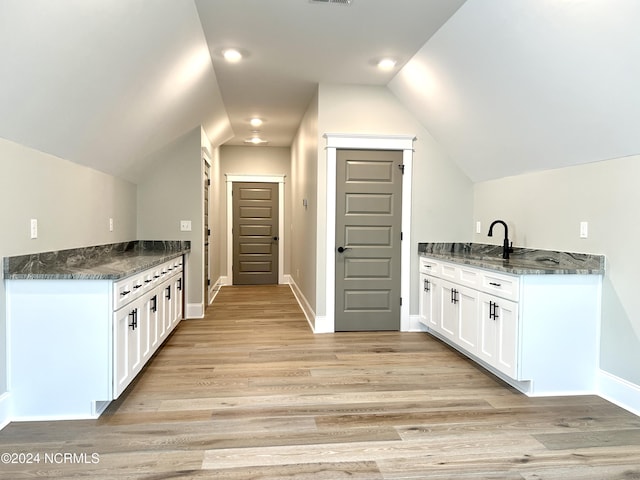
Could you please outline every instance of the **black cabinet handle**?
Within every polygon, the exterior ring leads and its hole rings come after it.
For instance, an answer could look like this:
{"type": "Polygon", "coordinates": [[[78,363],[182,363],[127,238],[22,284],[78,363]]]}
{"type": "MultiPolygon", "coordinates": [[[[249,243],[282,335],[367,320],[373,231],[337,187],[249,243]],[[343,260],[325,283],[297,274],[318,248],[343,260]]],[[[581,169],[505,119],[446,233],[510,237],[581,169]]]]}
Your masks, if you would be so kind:
{"type": "Polygon", "coordinates": [[[182,278],[180,278],[178,279],[177,290],[180,291],[182,290],[182,278]]]}
{"type": "Polygon", "coordinates": [[[151,311],[155,313],[156,311],[157,313],[157,295],[154,295],[151,299],[152,303],[153,302],[151,307],[151,311]]]}
{"type": "Polygon", "coordinates": [[[138,289],[142,287],[142,285],[138,284],[137,284],[133,286],[133,289],[138,289]]]}
{"type": "Polygon", "coordinates": [[[499,283],[493,282],[489,282],[489,286],[490,285],[497,287],[501,287],[501,284],[499,283]]]}
{"type": "Polygon", "coordinates": [[[154,279],[156,279],[160,278],[160,275],[154,275],[154,279]]]}
{"type": "Polygon", "coordinates": [[[129,327],[133,330],[135,330],[137,327],[137,317],[138,309],[136,308],[130,312],[129,315],[132,319],[130,325],[129,323],[129,327]]]}
{"type": "Polygon", "coordinates": [[[129,294],[130,293],[132,292],[130,291],[126,291],[126,290],[120,293],[121,296],[125,296],[129,294]]]}
{"type": "Polygon", "coordinates": [[[427,279],[425,279],[424,282],[424,290],[425,292],[429,292],[430,290],[430,281],[427,279]]]}
{"type": "Polygon", "coordinates": [[[165,298],[169,300],[171,299],[171,285],[170,285],[166,287],[166,289],[167,293],[165,298]]]}
{"type": "Polygon", "coordinates": [[[495,320],[499,317],[497,313],[498,306],[497,303],[490,301],[489,304],[489,318],[495,320]]]}
{"type": "Polygon", "coordinates": [[[145,282],[146,283],[148,284],[149,283],[153,281],[154,280],[148,279],[146,279],[145,282]]]}
{"type": "Polygon", "coordinates": [[[459,293],[456,289],[452,289],[451,292],[451,303],[455,303],[454,304],[458,303],[458,293],[459,293]]]}

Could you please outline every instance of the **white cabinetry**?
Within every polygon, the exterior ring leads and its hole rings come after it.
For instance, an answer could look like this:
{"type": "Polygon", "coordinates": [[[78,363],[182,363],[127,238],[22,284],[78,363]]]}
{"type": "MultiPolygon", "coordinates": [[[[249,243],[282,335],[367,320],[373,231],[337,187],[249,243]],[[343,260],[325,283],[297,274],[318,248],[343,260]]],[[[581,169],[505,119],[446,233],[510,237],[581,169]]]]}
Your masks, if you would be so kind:
{"type": "Polygon", "coordinates": [[[117,281],[96,279],[6,280],[7,293],[8,353],[8,381],[13,420],[46,420],[92,418],[100,414],[112,400],[118,397],[166,338],[182,317],[182,255],[151,269],[117,281]],[[171,302],[168,307],[163,298],[171,286],[171,302]]]}
{"type": "Polygon", "coordinates": [[[480,308],[478,326],[479,337],[477,350],[473,352],[490,365],[512,378],[517,378],[517,364],[518,320],[518,303],[500,298],[484,293],[480,293],[480,308]]]}
{"type": "Polygon", "coordinates": [[[448,343],[522,391],[532,395],[593,393],[598,349],[597,337],[600,314],[601,275],[551,274],[512,275],[486,269],[424,257],[420,257],[420,322],[434,335],[448,343]]]}
{"type": "Polygon", "coordinates": [[[167,336],[175,327],[181,318],[182,309],[177,306],[182,304],[181,286],[182,282],[182,259],[177,259],[163,264],[152,271],[137,275],[133,280],[125,279],[114,283],[114,298],[128,291],[129,303],[116,299],[120,308],[113,313],[114,345],[114,364],[113,368],[114,386],[114,399],[119,396],[142,369],[144,365],[167,336]],[[129,291],[121,285],[131,284],[133,288],[129,291]]]}

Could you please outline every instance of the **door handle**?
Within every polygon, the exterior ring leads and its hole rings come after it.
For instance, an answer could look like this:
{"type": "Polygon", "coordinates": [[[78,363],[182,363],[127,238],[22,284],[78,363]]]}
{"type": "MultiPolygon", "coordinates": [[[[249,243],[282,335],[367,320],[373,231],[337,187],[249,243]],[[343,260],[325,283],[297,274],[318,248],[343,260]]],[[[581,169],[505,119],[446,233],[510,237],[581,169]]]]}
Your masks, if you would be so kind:
{"type": "Polygon", "coordinates": [[[337,248],[337,250],[339,253],[343,253],[345,251],[351,249],[348,247],[343,247],[341,246],[337,248]]]}

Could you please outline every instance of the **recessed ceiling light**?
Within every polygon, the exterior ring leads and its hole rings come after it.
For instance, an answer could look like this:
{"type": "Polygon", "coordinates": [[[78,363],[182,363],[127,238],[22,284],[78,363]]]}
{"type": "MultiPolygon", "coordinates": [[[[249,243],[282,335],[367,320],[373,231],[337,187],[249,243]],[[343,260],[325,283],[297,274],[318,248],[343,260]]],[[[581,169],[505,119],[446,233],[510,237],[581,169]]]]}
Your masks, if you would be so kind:
{"type": "Polygon", "coordinates": [[[384,58],[380,60],[379,60],[377,64],[378,68],[382,69],[383,70],[389,70],[393,69],[396,65],[396,60],[395,60],[391,58],[384,58]]]}
{"type": "Polygon", "coordinates": [[[250,122],[251,126],[256,127],[258,127],[262,125],[263,124],[263,120],[259,118],[255,117],[253,118],[251,118],[250,122]]]}
{"type": "Polygon", "coordinates": [[[266,140],[262,139],[258,136],[254,136],[252,137],[244,140],[244,143],[248,144],[259,145],[266,144],[269,142],[266,140]]]}
{"type": "Polygon", "coordinates": [[[235,49],[227,49],[222,52],[222,53],[226,61],[233,63],[239,62],[242,58],[242,54],[239,50],[235,49]]]}

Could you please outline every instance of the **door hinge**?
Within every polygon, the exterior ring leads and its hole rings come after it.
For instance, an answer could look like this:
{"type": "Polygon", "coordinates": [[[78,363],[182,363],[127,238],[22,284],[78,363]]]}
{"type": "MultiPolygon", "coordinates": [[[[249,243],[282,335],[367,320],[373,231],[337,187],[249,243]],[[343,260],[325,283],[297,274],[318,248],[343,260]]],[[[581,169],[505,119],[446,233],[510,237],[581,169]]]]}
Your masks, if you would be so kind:
{"type": "Polygon", "coordinates": [[[402,242],[403,238],[403,232],[400,232],[400,239],[402,242]]]}
{"type": "Polygon", "coordinates": [[[211,184],[211,180],[209,179],[207,179],[207,186],[210,186],[211,184]]]}
{"type": "Polygon", "coordinates": [[[402,297],[400,297],[400,306],[402,306],[402,297]]]}
{"type": "Polygon", "coordinates": [[[398,166],[402,174],[404,174],[405,170],[405,165],[403,164],[399,164],[398,166]]]}
{"type": "Polygon", "coordinates": [[[207,229],[207,235],[210,236],[211,234],[211,230],[209,229],[207,229]]]}
{"type": "Polygon", "coordinates": [[[207,279],[207,285],[210,286],[211,284],[211,280],[209,279],[207,279]]]}

